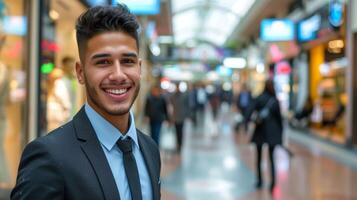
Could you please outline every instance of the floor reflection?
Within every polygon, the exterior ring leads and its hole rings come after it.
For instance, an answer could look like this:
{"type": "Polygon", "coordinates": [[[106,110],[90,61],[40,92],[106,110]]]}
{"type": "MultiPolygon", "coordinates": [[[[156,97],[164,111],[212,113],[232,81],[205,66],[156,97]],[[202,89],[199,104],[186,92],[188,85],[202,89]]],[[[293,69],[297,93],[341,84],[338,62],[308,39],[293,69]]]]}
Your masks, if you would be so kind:
{"type": "MultiPolygon", "coordinates": [[[[275,199],[288,200],[325,199],[329,200],[336,199],[342,200],[349,199],[357,199],[357,191],[352,188],[357,182],[357,171],[350,166],[346,166],[326,155],[322,154],[320,150],[315,147],[306,147],[293,141],[286,141],[288,148],[294,152],[294,156],[290,157],[284,149],[278,147],[275,153],[275,158],[277,167],[277,186],[271,195],[266,184],[261,190],[255,190],[255,149],[249,142],[249,134],[242,133],[235,133],[232,129],[233,112],[226,108],[222,109],[216,121],[212,119],[209,108],[207,108],[204,119],[202,119],[202,126],[194,126],[189,120],[186,124],[184,134],[184,148],[181,156],[163,149],[162,199],[174,200],[178,199],[199,200],[220,199],[228,200],[232,199],[245,200],[252,200],[256,199],[263,200],[275,199]]],[[[267,159],[267,153],[265,150],[263,166],[265,183],[269,183],[269,171],[267,159]]],[[[290,129],[284,131],[289,134],[290,129]]],[[[166,134],[164,128],[162,134],[166,134]]]]}

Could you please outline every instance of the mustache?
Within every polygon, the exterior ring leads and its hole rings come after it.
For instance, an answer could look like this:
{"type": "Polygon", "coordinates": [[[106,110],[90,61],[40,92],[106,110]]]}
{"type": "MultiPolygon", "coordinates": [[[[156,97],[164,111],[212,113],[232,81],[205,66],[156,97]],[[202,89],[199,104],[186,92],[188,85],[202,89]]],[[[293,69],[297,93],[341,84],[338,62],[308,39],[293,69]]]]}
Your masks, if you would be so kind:
{"type": "Polygon", "coordinates": [[[126,81],[119,82],[117,81],[109,81],[111,82],[106,82],[99,84],[103,87],[110,86],[131,86],[133,85],[132,82],[126,81]]]}

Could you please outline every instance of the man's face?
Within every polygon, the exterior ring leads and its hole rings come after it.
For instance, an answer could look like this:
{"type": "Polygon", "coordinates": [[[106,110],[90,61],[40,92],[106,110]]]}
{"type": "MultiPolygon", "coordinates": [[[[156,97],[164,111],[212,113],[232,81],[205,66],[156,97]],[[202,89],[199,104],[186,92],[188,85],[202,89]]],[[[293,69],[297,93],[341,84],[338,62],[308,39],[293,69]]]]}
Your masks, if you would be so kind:
{"type": "Polygon", "coordinates": [[[138,48],[135,39],[123,32],[106,32],[97,35],[88,40],[86,48],[83,52],[81,63],[76,63],[76,69],[77,77],[80,83],[85,85],[87,93],[87,101],[94,109],[105,117],[109,117],[127,115],[132,105],[138,94],[140,86],[141,62],[138,56],[138,48]]]}

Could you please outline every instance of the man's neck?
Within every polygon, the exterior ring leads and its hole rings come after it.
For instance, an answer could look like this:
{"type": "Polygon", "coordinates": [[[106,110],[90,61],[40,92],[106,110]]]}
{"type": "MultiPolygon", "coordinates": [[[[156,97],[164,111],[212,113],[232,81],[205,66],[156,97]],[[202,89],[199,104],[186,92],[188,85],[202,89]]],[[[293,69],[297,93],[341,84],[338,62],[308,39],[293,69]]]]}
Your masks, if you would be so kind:
{"type": "Polygon", "coordinates": [[[104,119],[108,120],[114,127],[115,127],[124,135],[126,134],[130,126],[129,124],[130,120],[130,113],[127,113],[127,114],[119,116],[110,116],[104,119]]]}
{"type": "Polygon", "coordinates": [[[92,109],[93,109],[99,114],[106,120],[112,124],[115,127],[124,135],[126,134],[129,128],[130,116],[130,112],[128,112],[122,115],[112,115],[99,109],[98,109],[96,105],[92,105],[92,103],[88,102],[88,105],[90,105],[92,109]]]}

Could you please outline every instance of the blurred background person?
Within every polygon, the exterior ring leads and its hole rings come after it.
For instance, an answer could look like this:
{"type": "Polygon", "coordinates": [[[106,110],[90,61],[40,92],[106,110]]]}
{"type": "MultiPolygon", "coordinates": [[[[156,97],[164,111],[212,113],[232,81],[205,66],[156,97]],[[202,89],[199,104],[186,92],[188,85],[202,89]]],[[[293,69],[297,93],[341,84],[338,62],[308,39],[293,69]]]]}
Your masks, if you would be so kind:
{"type": "Polygon", "coordinates": [[[272,80],[267,80],[265,83],[265,87],[263,92],[257,97],[251,110],[249,111],[248,116],[252,116],[251,115],[254,110],[258,112],[265,108],[269,110],[269,115],[265,118],[259,123],[257,123],[251,140],[256,146],[257,159],[256,164],[257,180],[256,184],[256,188],[260,189],[263,185],[262,174],[262,155],[263,145],[266,144],[268,145],[270,163],[271,175],[271,182],[269,188],[272,193],[276,184],[275,170],[274,155],[273,157],[274,150],[277,145],[282,145],[283,123],[278,99],[277,99],[274,87],[274,84],[272,80]]]}
{"type": "Polygon", "coordinates": [[[63,71],[63,75],[61,78],[63,81],[65,85],[67,92],[69,95],[70,103],[69,101],[70,107],[70,115],[73,116],[77,111],[76,102],[77,104],[77,81],[74,72],[75,63],[75,59],[74,58],[70,56],[67,56],[62,59],[62,64],[61,68],[63,71]]]}
{"type": "Polygon", "coordinates": [[[63,79],[64,74],[63,70],[59,68],[55,68],[49,75],[48,80],[48,85],[47,108],[47,130],[50,131],[58,127],[70,119],[71,113],[71,109],[70,94],[63,79]]]}
{"type": "Polygon", "coordinates": [[[194,84],[190,83],[189,85],[188,83],[188,103],[189,113],[189,117],[192,122],[193,125],[196,125],[196,89],[194,84]]]}
{"type": "Polygon", "coordinates": [[[47,130],[50,131],[64,123],[70,120],[73,115],[77,112],[76,104],[77,100],[77,82],[75,77],[74,72],[75,59],[69,56],[67,56],[62,59],[60,68],[56,68],[49,74],[48,81],[47,114],[47,120],[48,124],[47,126],[47,130]]]}
{"type": "Polygon", "coordinates": [[[221,103],[220,91],[219,91],[216,86],[215,89],[212,94],[208,95],[209,101],[212,111],[213,119],[216,120],[217,118],[218,113],[221,103]]]}
{"type": "Polygon", "coordinates": [[[243,119],[244,131],[246,132],[248,131],[248,127],[247,112],[250,105],[252,101],[252,95],[250,90],[247,85],[247,84],[243,83],[240,92],[237,97],[236,100],[236,105],[238,112],[240,112],[243,117],[243,119]]]}
{"type": "Polygon", "coordinates": [[[145,113],[146,121],[149,121],[150,130],[151,136],[155,142],[159,145],[160,139],[160,133],[163,121],[168,121],[168,119],[167,102],[161,93],[161,89],[158,85],[154,85],[151,89],[150,93],[147,98],[145,104],[145,113]]]}
{"type": "Polygon", "coordinates": [[[183,137],[183,132],[184,122],[187,117],[188,117],[188,113],[189,111],[187,106],[189,102],[188,96],[186,92],[181,91],[178,83],[176,83],[176,88],[175,92],[170,98],[170,103],[172,106],[172,114],[170,118],[170,120],[174,123],[176,132],[177,149],[177,153],[181,153],[183,137]]]}
{"type": "Polygon", "coordinates": [[[323,119],[322,122],[322,126],[328,128],[328,134],[332,134],[335,128],[336,130],[337,128],[337,123],[341,120],[343,119],[347,102],[347,96],[343,94],[342,93],[339,97],[337,106],[336,111],[332,117],[333,118],[327,119],[323,119]]]}
{"type": "Polygon", "coordinates": [[[206,106],[207,100],[207,94],[204,87],[204,86],[203,82],[202,84],[199,84],[196,91],[196,104],[195,102],[196,107],[195,112],[196,110],[196,124],[200,126],[201,127],[203,126],[204,118],[205,104],[206,106]]]}
{"type": "Polygon", "coordinates": [[[313,111],[313,102],[311,97],[309,96],[306,100],[306,101],[303,107],[300,111],[295,112],[293,116],[289,121],[291,126],[296,127],[307,127],[309,124],[310,117],[313,111]]]}

